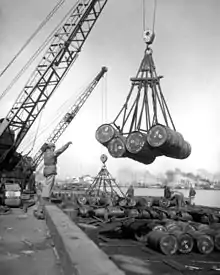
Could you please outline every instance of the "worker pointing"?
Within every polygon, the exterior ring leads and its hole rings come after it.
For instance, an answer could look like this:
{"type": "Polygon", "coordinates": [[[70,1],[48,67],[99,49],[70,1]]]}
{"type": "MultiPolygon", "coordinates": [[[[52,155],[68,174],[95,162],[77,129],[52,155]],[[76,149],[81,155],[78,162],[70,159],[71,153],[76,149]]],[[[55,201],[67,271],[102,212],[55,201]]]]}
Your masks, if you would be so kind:
{"type": "Polygon", "coordinates": [[[39,204],[38,209],[36,213],[37,217],[42,217],[43,209],[45,202],[46,201],[50,199],[55,182],[55,178],[57,174],[57,159],[72,143],[73,142],[68,142],[63,146],[59,149],[55,151],[55,145],[54,143],[50,143],[46,144],[42,147],[42,149],[44,153],[44,167],[43,174],[45,178],[45,182],[42,185],[42,192],[39,198],[39,204]]]}

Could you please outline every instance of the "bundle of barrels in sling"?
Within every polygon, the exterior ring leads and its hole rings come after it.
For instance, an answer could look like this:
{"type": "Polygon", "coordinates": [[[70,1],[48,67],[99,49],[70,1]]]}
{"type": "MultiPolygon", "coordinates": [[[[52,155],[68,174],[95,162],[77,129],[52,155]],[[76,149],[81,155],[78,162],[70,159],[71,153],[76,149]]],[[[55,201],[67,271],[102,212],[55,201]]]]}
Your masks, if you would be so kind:
{"type": "Polygon", "coordinates": [[[157,124],[151,127],[148,132],[144,133],[139,131],[134,131],[128,134],[127,137],[123,136],[116,128],[113,124],[103,124],[97,129],[96,134],[96,139],[103,145],[108,148],[110,155],[115,158],[120,158],[127,157],[134,160],[144,164],[150,164],[155,161],[156,157],[163,156],[179,159],[186,159],[191,153],[191,147],[189,143],[185,141],[182,135],[166,126],[159,124],[157,124]]]}

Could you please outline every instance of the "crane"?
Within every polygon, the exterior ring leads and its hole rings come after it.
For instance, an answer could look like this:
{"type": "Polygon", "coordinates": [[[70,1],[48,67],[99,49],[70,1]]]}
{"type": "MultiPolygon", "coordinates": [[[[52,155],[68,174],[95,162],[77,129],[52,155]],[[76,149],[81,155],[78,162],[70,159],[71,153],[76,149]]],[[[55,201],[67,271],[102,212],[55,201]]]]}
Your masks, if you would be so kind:
{"type": "MultiPolygon", "coordinates": [[[[100,80],[105,74],[107,72],[107,68],[106,67],[102,67],[100,72],[97,75],[91,82],[82,94],[77,98],[76,102],[72,105],[68,111],[57,125],[53,131],[48,138],[46,142],[47,143],[51,142],[56,143],[57,141],[75,117],[95,88],[100,80]]],[[[33,164],[35,168],[40,164],[43,158],[43,152],[41,149],[43,145],[38,152],[37,152],[33,158],[33,164]]]]}
{"type": "Polygon", "coordinates": [[[13,170],[21,160],[23,156],[16,151],[29,130],[42,110],[77,58],[78,57],[84,43],[106,4],[108,0],[78,0],[76,4],[68,14],[65,21],[55,34],[51,43],[48,49],[23,89],[6,117],[0,121],[0,149],[0,172],[4,170],[9,171],[13,170]]]}

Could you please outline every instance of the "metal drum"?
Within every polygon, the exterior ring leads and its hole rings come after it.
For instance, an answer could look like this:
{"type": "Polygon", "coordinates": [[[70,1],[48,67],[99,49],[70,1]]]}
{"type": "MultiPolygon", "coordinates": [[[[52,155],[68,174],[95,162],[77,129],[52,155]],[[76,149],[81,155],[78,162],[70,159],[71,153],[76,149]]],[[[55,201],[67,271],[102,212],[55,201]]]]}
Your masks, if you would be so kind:
{"type": "Polygon", "coordinates": [[[157,231],[153,231],[148,234],[148,243],[149,247],[161,252],[166,255],[173,255],[177,252],[178,248],[178,243],[176,237],[173,235],[168,234],[167,232],[157,231]]]}
{"type": "Polygon", "coordinates": [[[121,136],[119,137],[114,138],[109,142],[107,147],[110,155],[115,158],[120,158],[125,156],[126,154],[126,149],[124,139],[125,138],[121,136]]]}
{"type": "Polygon", "coordinates": [[[174,158],[181,159],[187,158],[191,153],[191,147],[189,143],[184,140],[183,136],[179,133],[163,125],[157,124],[150,129],[147,138],[147,140],[150,145],[151,146],[160,150],[162,154],[168,157],[174,158]]]}
{"type": "Polygon", "coordinates": [[[117,131],[116,130],[113,125],[109,124],[104,124],[100,126],[96,131],[95,138],[96,136],[97,141],[104,145],[107,145],[114,137],[117,131]]]}

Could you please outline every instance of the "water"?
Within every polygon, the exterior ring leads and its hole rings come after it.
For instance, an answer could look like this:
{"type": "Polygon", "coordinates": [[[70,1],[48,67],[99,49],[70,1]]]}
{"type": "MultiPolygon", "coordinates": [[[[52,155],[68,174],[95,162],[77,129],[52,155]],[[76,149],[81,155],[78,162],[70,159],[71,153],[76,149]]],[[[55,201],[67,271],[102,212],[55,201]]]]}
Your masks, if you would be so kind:
{"type": "MultiPolygon", "coordinates": [[[[216,207],[220,207],[220,190],[196,190],[195,204],[207,206],[216,207]]],[[[135,191],[135,195],[138,196],[163,196],[164,192],[164,190],[163,189],[145,188],[136,188],[135,191]]],[[[185,197],[188,197],[189,191],[190,190],[182,189],[181,190],[177,190],[183,193],[185,197]]],[[[127,188],[123,188],[125,187],[121,188],[123,192],[127,192],[127,188]]]]}

